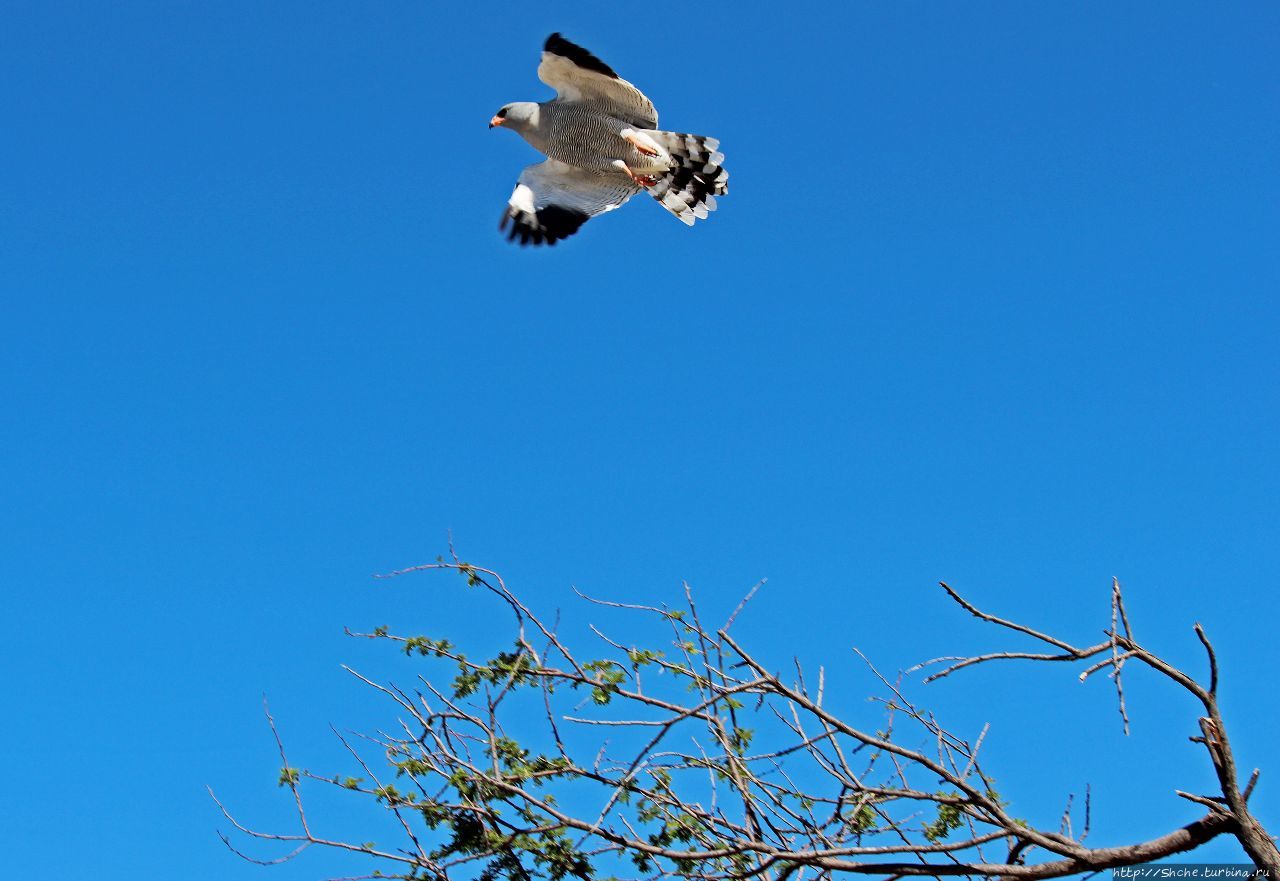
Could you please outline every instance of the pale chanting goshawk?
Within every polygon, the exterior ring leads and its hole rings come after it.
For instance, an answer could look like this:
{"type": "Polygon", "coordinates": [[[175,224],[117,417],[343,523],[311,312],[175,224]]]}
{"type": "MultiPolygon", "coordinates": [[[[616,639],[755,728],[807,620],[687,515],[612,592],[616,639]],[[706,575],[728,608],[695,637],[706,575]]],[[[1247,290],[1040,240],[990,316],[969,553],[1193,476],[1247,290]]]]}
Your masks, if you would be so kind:
{"type": "Polygon", "coordinates": [[[490,121],[490,128],[497,126],[514,130],[548,159],[523,170],[500,223],[512,242],[552,245],[574,233],[591,217],[617,208],[643,189],[683,223],[690,225],[716,209],[716,196],[727,194],[727,178],[716,138],[657,130],[658,114],[651,101],[599,58],[555,33],[546,40],[537,76],[558,93],[554,99],[542,103],[518,102],[503,106],[490,121]]]}

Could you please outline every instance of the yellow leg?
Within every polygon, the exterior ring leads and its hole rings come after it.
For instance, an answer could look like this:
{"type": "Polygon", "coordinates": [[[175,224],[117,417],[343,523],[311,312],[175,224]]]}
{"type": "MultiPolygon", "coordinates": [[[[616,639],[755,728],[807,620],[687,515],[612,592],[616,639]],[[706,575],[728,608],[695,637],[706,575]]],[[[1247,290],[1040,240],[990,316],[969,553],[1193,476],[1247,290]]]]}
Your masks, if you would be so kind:
{"type": "Polygon", "coordinates": [[[657,184],[657,177],[636,175],[622,159],[617,159],[612,164],[627,174],[637,186],[644,188],[650,188],[657,184]]]}
{"type": "Polygon", "coordinates": [[[639,151],[642,155],[651,156],[655,156],[659,155],[659,151],[639,135],[639,133],[631,129],[624,129],[622,133],[622,137],[639,151]]]}

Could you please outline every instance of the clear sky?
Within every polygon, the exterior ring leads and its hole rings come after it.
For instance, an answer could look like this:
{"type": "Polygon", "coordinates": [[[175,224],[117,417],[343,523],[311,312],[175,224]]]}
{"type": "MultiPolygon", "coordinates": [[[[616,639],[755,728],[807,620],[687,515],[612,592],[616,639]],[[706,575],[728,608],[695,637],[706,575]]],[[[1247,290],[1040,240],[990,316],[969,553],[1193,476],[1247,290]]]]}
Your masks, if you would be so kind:
{"type": "MultiPolygon", "coordinates": [[[[1204,623],[1222,655],[1223,699],[1243,766],[1265,766],[1255,806],[1280,833],[1275,572],[1280,569],[1277,338],[1280,333],[1280,7],[1273,3],[662,4],[530,3],[7,2],[0,25],[0,426],[0,610],[4,622],[5,873],[11,877],[305,879],[341,871],[318,854],[276,871],[241,864],[222,849],[207,783],[251,822],[287,829],[290,813],[258,702],[267,693],[298,765],[346,772],[325,727],[382,723],[386,713],[338,664],[409,680],[413,666],[341,631],[385,623],[486,646],[506,641],[505,620],[471,604],[449,577],[374,583],[369,574],[434,559],[448,539],[578,631],[598,613],[575,606],[570,586],[619,599],[678,600],[682,578],[721,611],[762,576],[769,584],[740,624],[742,636],[781,667],[792,653],[824,662],[855,697],[870,690],[850,651],[855,644],[890,671],[941,653],[1016,645],[950,608],[935,583],[947,579],[982,604],[1085,643],[1106,626],[1110,577],[1125,583],[1139,637],[1200,671],[1192,621],[1204,623]],[[499,238],[496,220],[531,148],[485,123],[501,104],[550,94],[534,75],[542,40],[554,29],[587,46],[653,97],[666,127],[719,136],[732,179],[719,213],[690,230],[642,197],[552,250],[520,250],[499,238]]],[[[981,672],[924,691],[931,705],[970,735],[990,719],[989,762],[1023,813],[1052,824],[1068,794],[1093,783],[1095,843],[1119,843],[1164,831],[1199,815],[1171,791],[1210,786],[1190,700],[1133,671],[1126,741],[1105,681],[1081,687],[1068,669],[981,672]]],[[[1224,841],[1205,854],[1234,861],[1241,851],[1224,841]]],[[[323,832],[342,828],[338,812],[317,819],[323,832]]]]}

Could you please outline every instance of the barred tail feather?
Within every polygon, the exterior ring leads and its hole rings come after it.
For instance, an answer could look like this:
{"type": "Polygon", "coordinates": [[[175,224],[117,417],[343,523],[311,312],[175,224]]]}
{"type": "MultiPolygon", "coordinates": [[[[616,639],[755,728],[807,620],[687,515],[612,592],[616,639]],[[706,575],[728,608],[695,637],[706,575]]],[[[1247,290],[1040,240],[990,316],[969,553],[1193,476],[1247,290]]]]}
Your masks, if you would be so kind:
{"type": "Polygon", "coordinates": [[[659,143],[672,157],[674,164],[648,191],[660,204],[688,226],[700,219],[704,219],[717,208],[716,196],[727,194],[728,172],[721,166],[725,156],[718,151],[719,143],[716,139],[691,134],[649,130],[644,133],[659,143]]]}

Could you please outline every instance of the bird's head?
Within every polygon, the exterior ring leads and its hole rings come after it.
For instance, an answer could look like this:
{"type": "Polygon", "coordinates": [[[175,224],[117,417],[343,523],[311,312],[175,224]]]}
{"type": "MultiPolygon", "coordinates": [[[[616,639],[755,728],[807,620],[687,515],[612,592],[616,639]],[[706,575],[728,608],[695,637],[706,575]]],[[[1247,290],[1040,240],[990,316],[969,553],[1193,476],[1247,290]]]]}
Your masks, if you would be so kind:
{"type": "Polygon", "coordinates": [[[516,102],[505,105],[490,119],[489,129],[499,126],[520,131],[526,130],[536,124],[539,109],[539,105],[533,102],[516,102]]]}

